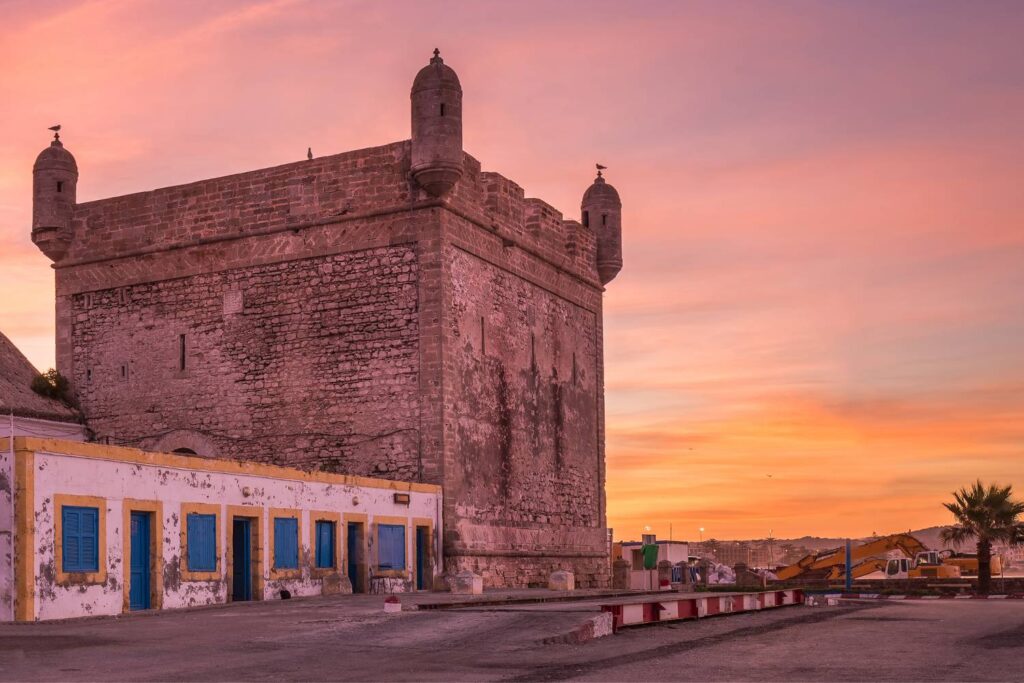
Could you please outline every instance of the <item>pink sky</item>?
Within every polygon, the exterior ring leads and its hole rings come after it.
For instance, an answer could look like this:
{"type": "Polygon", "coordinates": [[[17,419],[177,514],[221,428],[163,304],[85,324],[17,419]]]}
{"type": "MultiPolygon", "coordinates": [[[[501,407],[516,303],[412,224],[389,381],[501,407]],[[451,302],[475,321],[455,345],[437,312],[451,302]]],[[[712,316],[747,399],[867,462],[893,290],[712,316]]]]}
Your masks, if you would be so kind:
{"type": "Polygon", "coordinates": [[[307,146],[326,154],[408,138],[408,88],[435,45],[460,75],[465,92],[465,147],[489,169],[500,172],[572,216],[597,160],[624,198],[624,269],[605,294],[609,523],[620,537],[637,537],[645,524],[674,537],[739,537],[883,533],[945,522],[940,502],[976,476],[1024,487],[1024,7],[1018,2],[471,3],[270,1],[264,2],[13,1],[4,2],[0,38],[0,287],[0,327],[41,368],[53,366],[52,272],[29,238],[31,164],[57,121],[80,166],[79,200],[90,200],[302,159],[307,146]]]}

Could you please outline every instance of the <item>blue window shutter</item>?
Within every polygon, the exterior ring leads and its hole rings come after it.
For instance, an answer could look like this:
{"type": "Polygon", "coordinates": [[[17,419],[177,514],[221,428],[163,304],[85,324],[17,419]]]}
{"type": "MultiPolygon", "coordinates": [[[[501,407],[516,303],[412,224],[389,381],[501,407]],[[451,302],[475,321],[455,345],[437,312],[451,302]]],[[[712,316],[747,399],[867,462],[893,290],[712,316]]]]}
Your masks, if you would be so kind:
{"type": "Polygon", "coordinates": [[[81,528],[80,560],[84,571],[98,571],[98,512],[97,508],[83,508],[80,514],[81,528]]]}
{"type": "Polygon", "coordinates": [[[64,506],[62,510],[62,526],[63,572],[79,571],[80,563],[80,541],[79,537],[80,519],[78,508],[64,506]]]}
{"type": "Polygon", "coordinates": [[[187,514],[187,562],[189,571],[197,571],[201,562],[201,549],[202,541],[199,520],[199,516],[195,514],[187,514]]]}
{"type": "Polygon", "coordinates": [[[279,568],[283,566],[283,562],[285,555],[285,541],[283,525],[283,520],[279,518],[275,518],[274,523],[274,567],[279,568]]]}
{"type": "Polygon", "coordinates": [[[216,571],[216,516],[211,514],[204,514],[190,513],[187,517],[187,535],[188,567],[189,571],[216,571]]]}
{"type": "Polygon", "coordinates": [[[288,560],[290,569],[298,567],[297,560],[298,553],[297,550],[297,520],[290,519],[286,521],[286,527],[288,530],[288,560]]]}
{"type": "Polygon", "coordinates": [[[392,539],[391,527],[382,525],[378,527],[379,563],[381,569],[391,569],[393,564],[392,553],[392,539]]]}
{"type": "Polygon", "coordinates": [[[378,526],[379,565],[381,569],[387,569],[400,570],[405,569],[405,527],[401,525],[382,525],[378,526]]]}
{"type": "Polygon", "coordinates": [[[62,569],[66,572],[98,572],[98,554],[99,537],[98,528],[99,510],[94,507],[62,506],[61,514],[62,518],[62,569]]]}
{"type": "Polygon", "coordinates": [[[213,515],[203,515],[201,523],[203,530],[203,565],[208,568],[207,571],[216,571],[216,517],[213,515]]]}
{"type": "Polygon", "coordinates": [[[298,567],[298,519],[290,519],[288,524],[290,541],[290,557],[291,565],[294,569],[298,567]]]}
{"type": "Polygon", "coordinates": [[[274,567],[280,569],[293,569],[298,568],[298,520],[294,518],[274,518],[274,567]]]}

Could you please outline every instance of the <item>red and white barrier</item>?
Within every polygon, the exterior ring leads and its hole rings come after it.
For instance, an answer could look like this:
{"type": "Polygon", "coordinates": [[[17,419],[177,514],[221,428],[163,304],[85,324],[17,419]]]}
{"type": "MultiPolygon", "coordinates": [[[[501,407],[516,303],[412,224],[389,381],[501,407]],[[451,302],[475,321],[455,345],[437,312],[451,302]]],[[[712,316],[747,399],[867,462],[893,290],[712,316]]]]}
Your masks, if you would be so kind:
{"type": "Polygon", "coordinates": [[[826,597],[863,600],[869,599],[886,600],[946,600],[950,599],[959,600],[993,600],[1024,599],[1024,594],[1008,594],[978,595],[972,594],[950,595],[905,595],[901,594],[891,595],[872,593],[835,593],[826,595],[826,597]]]}
{"type": "Polygon", "coordinates": [[[752,593],[693,596],[677,598],[652,598],[648,596],[637,596],[636,601],[602,605],[601,610],[612,614],[616,630],[622,627],[650,623],[702,618],[799,604],[803,603],[803,591],[798,589],[752,593]]]}

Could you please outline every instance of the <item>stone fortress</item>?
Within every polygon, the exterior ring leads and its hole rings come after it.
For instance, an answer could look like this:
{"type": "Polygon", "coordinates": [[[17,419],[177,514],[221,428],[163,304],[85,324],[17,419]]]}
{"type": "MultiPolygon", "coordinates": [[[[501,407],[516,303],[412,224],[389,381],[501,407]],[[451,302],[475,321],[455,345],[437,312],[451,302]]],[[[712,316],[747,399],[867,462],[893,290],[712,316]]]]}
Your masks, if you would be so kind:
{"type": "Polygon", "coordinates": [[[609,583],[605,498],[602,291],[621,269],[621,206],[618,195],[600,174],[583,196],[581,221],[571,220],[498,173],[488,172],[462,148],[462,89],[457,74],[436,54],[412,82],[412,140],[88,203],[76,203],[77,163],[57,137],[34,163],[32,240],[53,261],[56,277],[57,369],[67,377],[94,440],[112,444],[442,485],[444,571],[471,569],[494,587],[545,584],[550,571],[570,568],[581,588],[609,583]]]}

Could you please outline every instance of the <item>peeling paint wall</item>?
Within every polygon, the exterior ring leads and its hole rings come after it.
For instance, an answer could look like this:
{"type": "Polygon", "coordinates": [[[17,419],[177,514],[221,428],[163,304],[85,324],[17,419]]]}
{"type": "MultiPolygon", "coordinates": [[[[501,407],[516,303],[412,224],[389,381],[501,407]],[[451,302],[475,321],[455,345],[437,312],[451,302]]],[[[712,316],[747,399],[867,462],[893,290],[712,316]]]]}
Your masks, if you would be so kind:
{"type": "MultiPolygon", "coordinates": [[[[228,506],[244,506],[259,519],[259,548],[262,571],[262,594],[254,594],[255,599],[278,599],[283,588],[295,596],[319,595],[324,591],[324,579],[313,575],[312,512],[367,514],[366,536],[370,541],[376,517],[403,518],[407,526],[407,581],[413,581],[415,550],[414,519],[429,519],[436,538],[432,541],[436,549],[440,492],[408,491],[406,485],[379,480],[380,486],[330,483],[308,480],[316,476],[294,470],[294,478],[207,471],[159,463],[146,464],[57,452],[36,449],[34,472],[35,518],[35,617],[42,620],[92,615],[116,615],[124,611],[125,551],[125,499],[161,502],[162,512],[155,532],[161,534],[163,552],[157,567],[163,584],[162,608],[180,608],[228,601],[230,591],[228,506]],[[55,496],[93,496],[104,500],[105,534],[104,580],[99,583],[61,582],[57,565],[57,508],[55,496]],[[182,504],[204,504],[216,506],[219,561],[216,580],[192,581],[183,579],[185,560],[182,555],[182,504]],[[275,579],[272,575],[273,549],[270,543],[271,508],[300,510],[299,557],[298,578],[275,579]],[[410,495],[409,505],[397,504],[393,498],[397,489],[410,495]]],[[[339,533],[340,561],[333,576],[339,576],[346,568],[344,536],[339,533]]],[[[159,454],[153,459],[166,462],[194,462],[198,459],[159,454]]],[[[97,450],[134,453],[138,450],[89,445],[86,451],[91,455],[97,450]]],[[[372,565],[376,556],[372,545],[367,556],[372,565]]]]}
{"type": "Polygon", "coordinates": [[[13,620],[15,587],[14,582],[14,521],[13,498],[14,483],[13,468],[13,456],[7,439],[2,439],[0,443],[0,511],[0,622],[13,620]]]}

